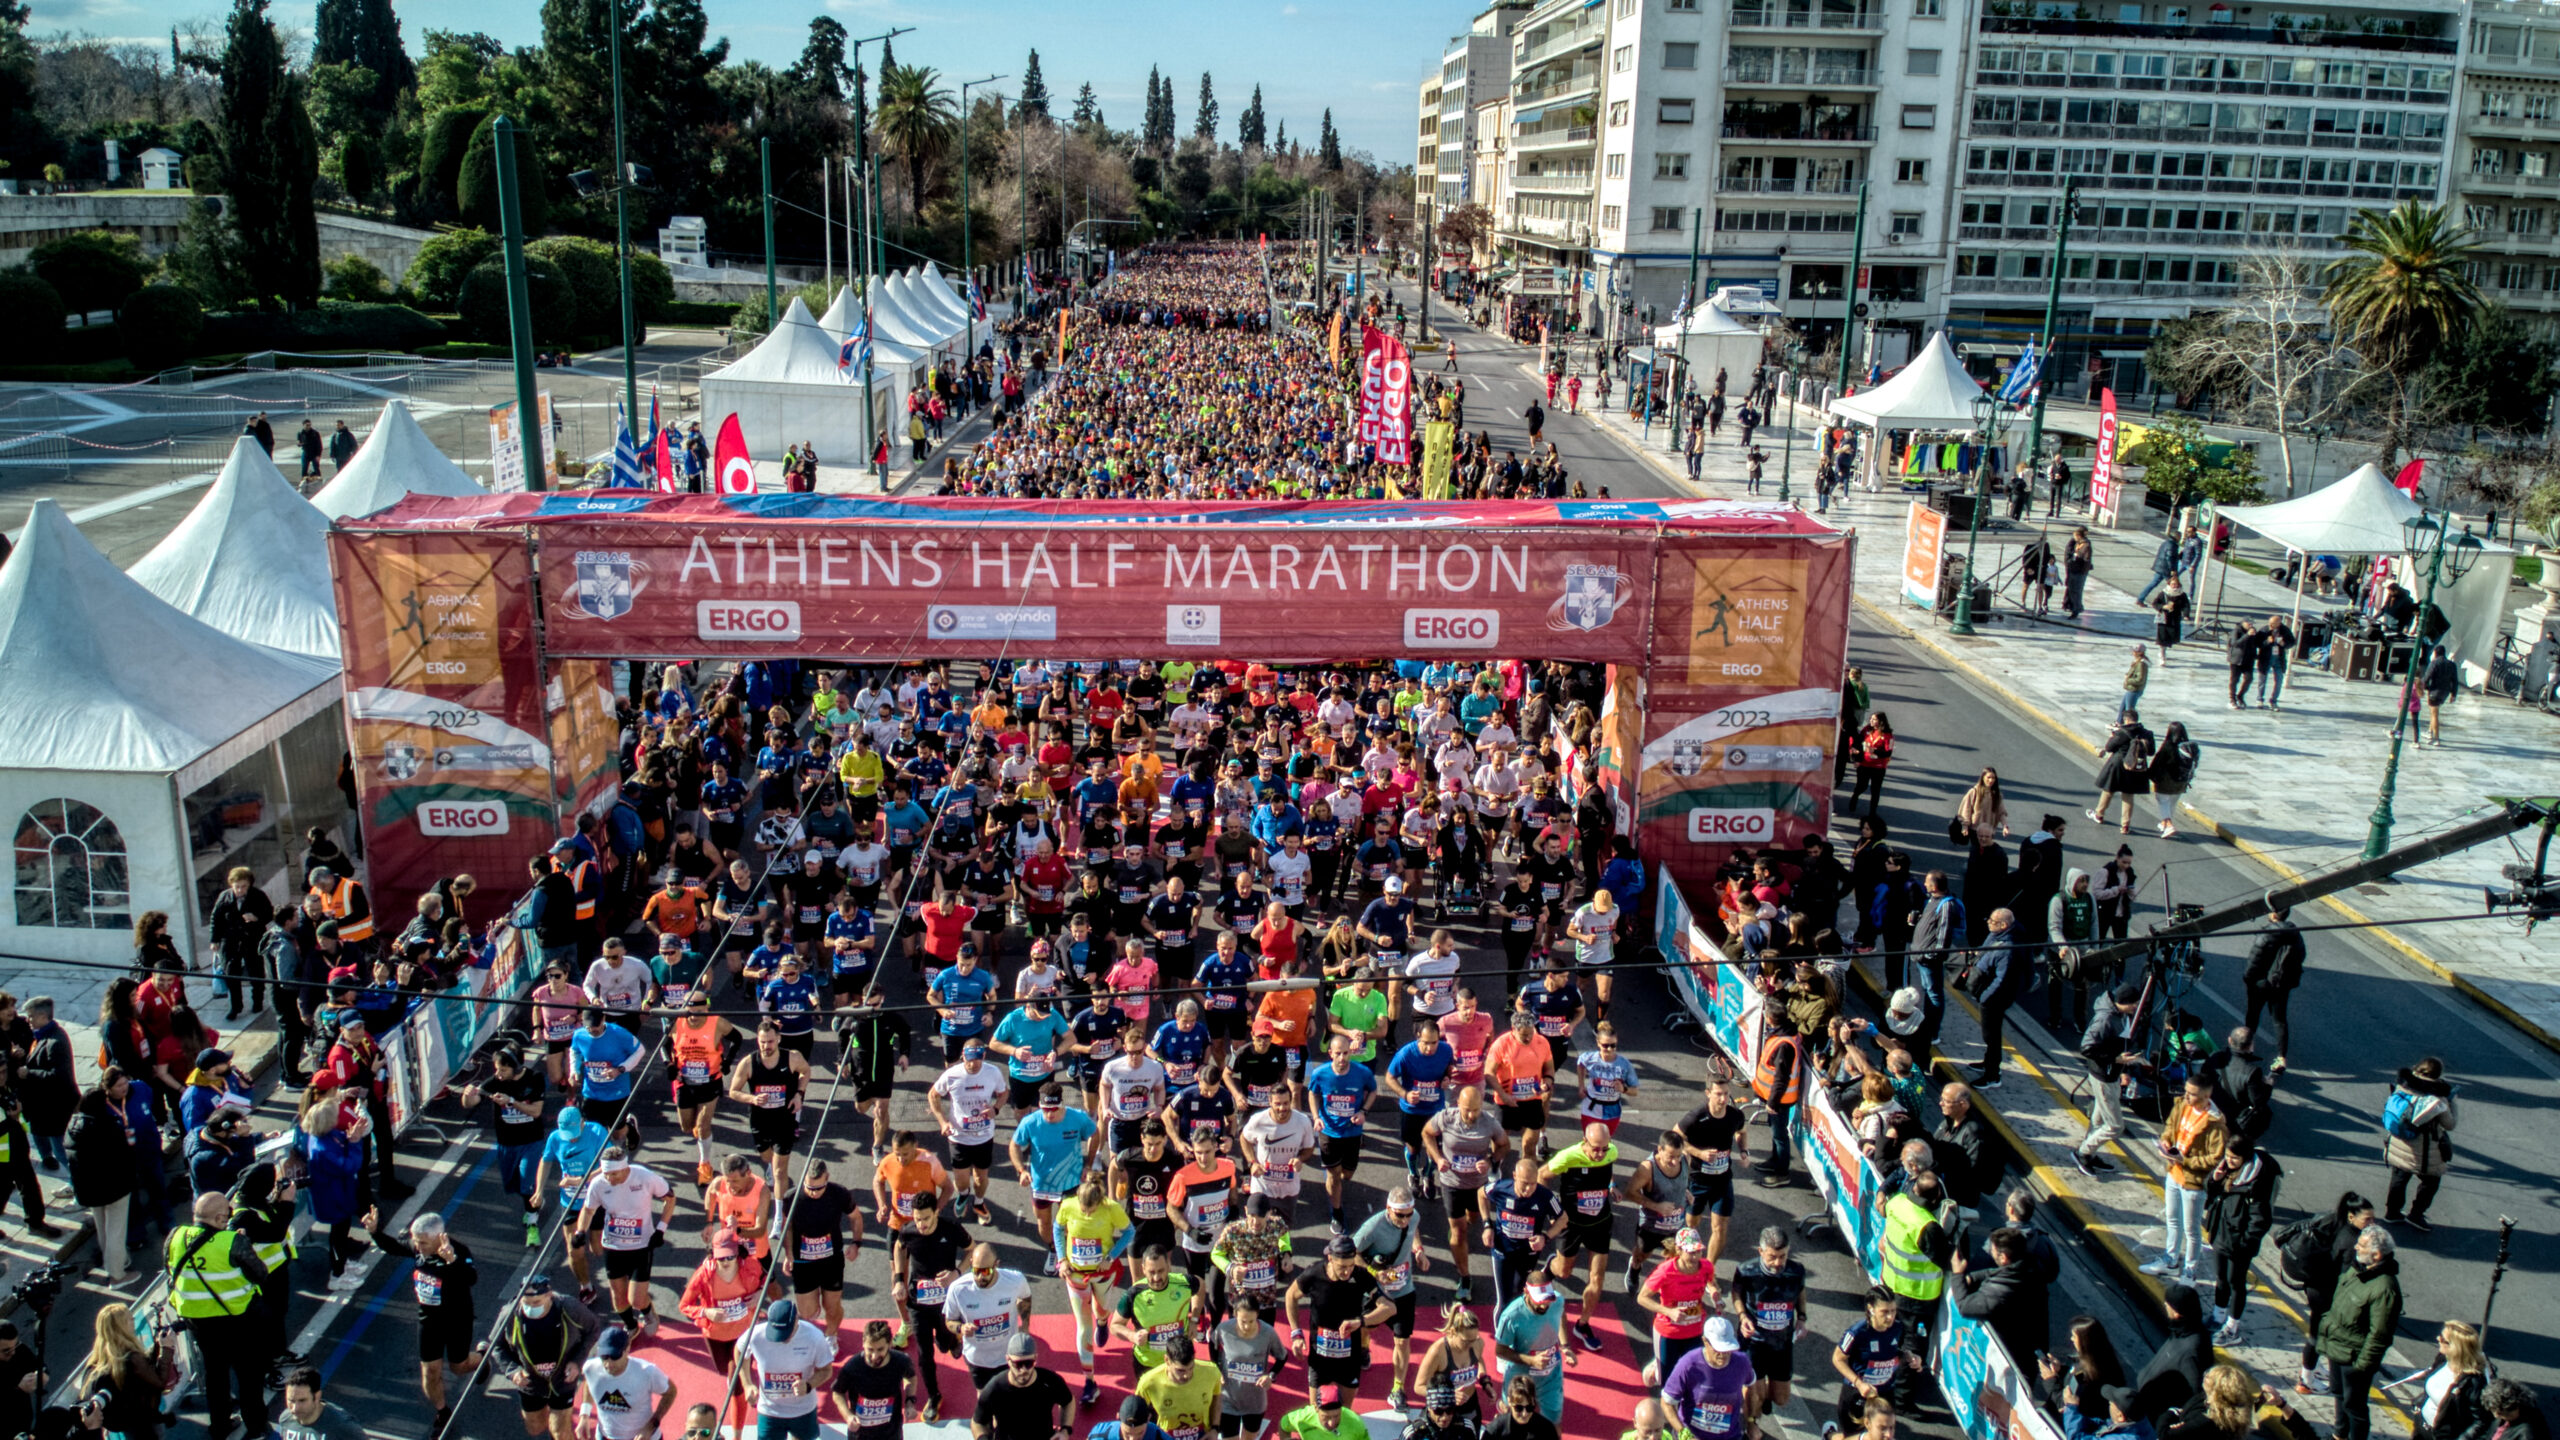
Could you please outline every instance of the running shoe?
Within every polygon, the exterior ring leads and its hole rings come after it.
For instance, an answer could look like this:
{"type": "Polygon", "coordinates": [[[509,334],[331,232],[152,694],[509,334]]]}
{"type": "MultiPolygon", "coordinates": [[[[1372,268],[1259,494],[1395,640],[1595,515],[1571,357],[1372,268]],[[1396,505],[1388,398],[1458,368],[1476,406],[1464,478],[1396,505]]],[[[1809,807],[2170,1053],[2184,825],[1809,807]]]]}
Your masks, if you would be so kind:
{"type": "Polygon", "coordinates": [[[1385,1407],[1391,1411],[1402,1412],[1406,1410],[1404,1391],[1400,1385],[1393,1385],[1390,1390],[1385,1407]]]}
{"type": "Polygon", "coordinates": [[[529,1217],[525,1223],[525,1244],[529,1247],[537,1247],[543,1242],[540,1221],[529,1217]]]}
{"type": "Polygon", "coordinates": [[[2102,1177],[2113,1173],[2116,1167],[2101,1155],[2080,1152],[2076,1157],[2077,1166],[2082,1173],[2095,1177],[2102,1177]]]}
{"type": "Polygon", "coordinates": [[[2226,1348],[2236,1345],[2241,1337],[2241,1328],[2238,1316],[2229,1316],[2214,1332],[2212,1338],[2215,1345],[2226,1348]]]}
{"type": "Polygon", "coordinates": [[[1084,1381],[1080,1394],[1080,1405],[1089,1409],[1097,1404],[1101,1393],[1097,1380],[1089,1375],[1084,1381]]]}
{"type": "Polygon", "coordinates": [[[1585,1320],[1577,1325],[1574,1332],[1576,1340],[1587,1350],[1596,1352],[1602,1348],[1602,1342],[1593,1330],[1589,1322],[1585,1320]]]}
{"type": "Polygon", "coordinates": [[[2424,1216],[2413,1213],[2406,1217],[2405,1224],[2411,1229],[2422,1235],[2432,1234],[2434,1227],[2424,1216]]]}
{"type": "Polygon", "coordinates": [[[2300,1371],[2294,1388],[2297,1393],[2309,1395],[2325,1395],[2330,1393],[2330,1383],[2324,1371],[2304,1366],[2300,1371]]]}
{"type": "Polygon", "coordinates": [[[1059,1262],[1056,1256],[1053,1254],[1044,1258],[1043,1265],[1044,1274],[1054,1277],[1060,1274],[1059,1262]]]}
{"type": "Polygon", "coordinates": [[[893,1349],[904,1351],[912,1339],[912,1322],[900,1321],[893,1334],[893,1349]]]}
{"type": "Polygon", "coordinates": [[[706,1160],[697,1164],[697,1183],[706,1186],[711,1183],[715,1175],[713,1167],[706,1160]]]}

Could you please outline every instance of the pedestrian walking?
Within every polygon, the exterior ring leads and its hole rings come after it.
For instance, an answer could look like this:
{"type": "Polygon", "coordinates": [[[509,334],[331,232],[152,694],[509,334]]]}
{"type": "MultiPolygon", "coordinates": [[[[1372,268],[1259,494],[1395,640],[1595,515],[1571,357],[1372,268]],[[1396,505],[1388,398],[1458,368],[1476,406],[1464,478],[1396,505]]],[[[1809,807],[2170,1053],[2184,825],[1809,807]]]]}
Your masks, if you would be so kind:
{"type": "Polygon", "coordinates": [[[2196,553],[2201,554],[2201,542],[2191,522],[2182,535],[2165,536],[2154,555],[2151,577],[2135,598],[2137,605],[2147,604],[2153,592],[2188,567],[2186,557],[2191,546],[2196,553]]]}
{"type": "Polygon", "coordinates": [[[2280,702],[2288,668],[2298,636],[2287,616],[2280,612],[2270,615],[2260,631],[2260,643],[2256,660],[2256,693],[2258,701],[2270,710],[2280,709],[2280,702]]]}
{"type": "Polygon", "coordinates": [[[1684,452],[1688,477],[1694,483],[1701,479],[1705,440],[1703,429],[1693,424],[1685,431],[1684,452]]]}
{"type": "Polygon", "coordinates": [[[1761,422],[1763,415],[1746,399],[1737,412],[1736,417],[1739,428],[1738,442],[1746,451],[1750,449],[1753,432],[1761,422]]]}
{"type": "Polygon", "coordinates": [[[2127,707],[2101,749],[2101,764],[2096,776],[2098,796],[2086,815],[2103,826],[2108,810],[2120,799],[2124,808],[2119,833],[2129,833],[2136,797],[2150,792],[2149,772],[2156,744],[2155,736],[2140,722],[2135,711],[2127,707]]]}
{"type": "Polygon", "coordinates": [[[1708,400],[1705,411],[1709,433],[1711,437],[1718,435],[1726,407],[1724,396],[1719,392],[1708,400]]]}
{"type": "Polygon", "coordinates": [[[2048,518],[2058,518],[2071,481],[2071,471],[2066,461],[2058,453],[2048,464],[2046,475],[2048,486],[2048,518]]]}
{"type": "Polygon", "coordinates": [[[2446,648],[2438,644],[2434,649],[2419,679],[2419,686],[2425,701],[2426,734],[2423,743],[2432,747],[2441,748],[2441,716],[2444,707],[2452,702],[2459,686],[2459,673],[2446,648]]]}
{"type": "Polygon", "coordinates": [[[1579,415],[1579,401],[1583,387],[1583,381],[1578,373],[1569,378],[1566,383],[1566,389],[1568,408],[1570,412],[1579,415]]]}
{"type": "Polygon", "coordinates": [[[2207,1185],[2228,1148],[2229,1126],[2213,1095],[2211,1081],[2199,1071],[2190,1071],[2156,1141],[2167,1163],[2163,1177],[2163,1247],[2160,1254],[2142,1267],[2142,1273],[2195,1283],[2200,1277],[2204,1253],[2203,1216],[2207,1185]]]}
{"type": "Polygon", "coordinates": [[[2089,576],[2094,568],[2094,546],[2086,526],[2075,528],[2064,546],[2061,565],[2064,596],[2063,606],[2067,614],[2077,623],[2085,608],[2085,589],[2089,576]]]}
{"type": "Polygon", "coordinates": [[[2280,1076],[2287,1067],[2290,1035],[2289,1005],[2292,993],[2302,983],[2307,950],[2299,929],[2289,918],[2289,906],[2270,906],[2266,928],[2254,938],[2243,973],[2244,995],[2243,1025],[2257,1032],[2262,1014],[2273,1020],[2275,1057],[2269,1071],[2280,1076]]]}
{"type": "Polygon", "coordinates": [[[2118,708],[2119,713],[2138,711],[2140,699],[2147,688],[2150,666],[2145,645],[2138,643],[2133,646],[2132,656],[2123,679],[2123,692],[2118,708]]]}
{"type": "Polygon", "coordinates": [[[2172,575],[2149,605],[2157,614],[2155,640],[2162,651],[2161,664],[2167,664],[2174,646],[2182,639],[2185,623],[2192,610],[2192,602],[2181,582],[2172,575]]]}
{"type": "Polygon", "coordinates": [[[313,423],[307,416],[296,433],[297,450],[300,462],[299,477],[304,478],[317,478],[321,476],[321,459],[323,452],[323,438],[313,423]]]}
{"type": "Polygon", "coordinates": [[[274,455],[275,438],[272,426],[264,412],[257,412],[246,425],[243,433],[255,439],[262,449],[270,458],[274,455]]]}
{"type": "Polygon", "coordinates": [[[1873,815],[1880,804],[1882,783],[1891,760],[1894,742],[1893,730],[1886,712],[1876,711],[1859,733],[1856,763],[1856,782],[1845,808],[1854,808],[1861,793],[1868,798],[1868,814],[1873,815]]]}
{"type": "Polygon", "coordinates": [[[2241,1339],[2240,1318],[2247,1302],[2251,1266],[2273,1225],[2273,1207],[2283,1174],[2274,1156],[2259,1148],[2251,1138],[2234,1134],[2211,1178],[2205,1223],[2214,1259],[2215,1344],[2233,1346],[2241,1339]]]}
{"type": "Polygon", "coordinates": [[[1761,494],[1764,481],[1764,474],[1767,457],[1764,450],[1753,449],[1748,453],[1748,470],[1747,493],[1754,495],[1761,494]]]}
{"type": "Polygon", "coordinates": [[[1530,444],[1534,448],[1541,439],[1546,410],[1534,398],[1522,413],[1527,425],[1530,444]]]}
{"type": "Polygon", "coordinates": [[[2247,708],[2246,694],[2258,662],[2262,638],[2252,622],[2245,619],[2238,622],[2226,644],[2226,661],[2228,673],[2228,707],[2235,710],[2247,708]]]}
{"type": "Polygon", "coordinates": [[[2390,1172],[2383,1217],[2386,1224],[2403,1225],[2423,1235],[2433,1232],[2426,1215],[2453,1157],[2451,1135],[2456,1127],[2455,1087],[2445,1080],[2442,1060],[2430,1056],[2399,1072],[2384,1104],[2385,1158],[2390,1172]]]}
{"type": "Polygon", "coordinates": [[[2117,1168],[2100,1153],[2103,1147],[2121,1137],[2123,1125],[2123,1093],[2126,1084],[2144,1067],[2144,1058],[2135,1042],[2144,990],[2140,984],[2128,981],[2099,998],[2079,1039],[2078,1052],[2092,1083],[2092,1103],[2088,1128],[2074,1154],[2078,1167],[2084,1175],[2105,1176],[2117,1168]]]}
{"type": "Polygon", "coordinates": [[[2158,830],[2161,838],[2173,838],[2177,833],[2174,818],[2181,796],[2189,787],[2200,762],[2200,746],[2190,738],[2182,721],[2172,721],[2161,732],[2149,773],[2150,787],[2158,817],[2158,830]]]}
{"type": "Polygon", "coordinates": [[[359,443],[345,421],[341,419],[337,421],[328,441],[328,451],[333,464],[333,473],[342,472],[358,452],[359,443]]]}

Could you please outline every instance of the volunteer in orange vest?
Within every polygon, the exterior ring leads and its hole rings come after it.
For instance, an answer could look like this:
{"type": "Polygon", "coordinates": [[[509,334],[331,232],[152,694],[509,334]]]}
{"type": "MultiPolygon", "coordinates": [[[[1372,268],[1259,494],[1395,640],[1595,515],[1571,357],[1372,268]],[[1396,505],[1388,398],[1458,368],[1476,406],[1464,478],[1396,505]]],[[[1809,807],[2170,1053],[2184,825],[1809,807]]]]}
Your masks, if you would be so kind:
{"type": "Polygon", "coordinates": [[[1771,1137],[1768,1157],[1761,1163],[1761,1186],[1773,1188],[1787,1184],[1790,1159],[1789,1128],[1794,1107],[1802,1097],[1805,1063],[1803,1047],[1791,1021],[1783,1011],[1763,1008],[1765,1031],[1754,1067],[1752,1086],[1754,1095],[1768,1108],[1771,1137]]]}
{"type": "Polygon", "coordinates": [[[311,870],[309,894],[318,899],[325,918],[338,922],[337,936],[342,946],[359,959],[369,954],[374,928],[371,906],[362,886],[351,877],[339,875],[325,865],[311,870]]]}
{"type": "Polygon", "coordinates": [[[575,898],[574,913],[580,959],[593,959],[600,939],[598,920],[598,902],[603,886],[603,869],[593,857],[583,852],[577,839],[565,838],[555,842],[550,851],[552,862],[570,880],[575,898]]]}

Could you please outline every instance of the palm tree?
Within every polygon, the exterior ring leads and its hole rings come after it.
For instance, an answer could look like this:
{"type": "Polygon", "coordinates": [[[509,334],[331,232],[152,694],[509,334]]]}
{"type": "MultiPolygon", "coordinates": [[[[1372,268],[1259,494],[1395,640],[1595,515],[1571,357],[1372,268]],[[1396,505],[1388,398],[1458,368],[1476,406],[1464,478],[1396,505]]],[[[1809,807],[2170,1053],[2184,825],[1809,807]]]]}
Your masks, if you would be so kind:
{"type": "Polygon", "coordinates": [[[2383,461],[2386,466],[2397,457],[2407,438],[2411,382],[2432,357],[2466,332],[2485,301],[2466,271],[2476,252],[2476,233],[2456,221],[2449,207],[2406,201],[2388,211],[2361,210],[2342,239],[2348,253],[2329,263],[2323,298],[2341,335],[2392,381],[2383,461]]]}
{"type": "Polygon", "coordinates": [[[930,67],[891,65],[883,69],[875,122],[883,150],[902,157],[910,174],[912,217],[920,222],[927,164],[947,150],[956,132],[956,113],[950,90],[936,86],[938,73],[930,67]]]}

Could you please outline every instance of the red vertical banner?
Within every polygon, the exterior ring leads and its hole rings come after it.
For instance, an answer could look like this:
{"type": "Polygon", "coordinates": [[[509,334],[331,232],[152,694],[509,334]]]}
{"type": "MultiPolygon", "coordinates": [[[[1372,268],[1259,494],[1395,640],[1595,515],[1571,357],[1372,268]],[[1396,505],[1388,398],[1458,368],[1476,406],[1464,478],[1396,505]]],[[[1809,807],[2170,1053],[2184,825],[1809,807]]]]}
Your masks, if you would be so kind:
{"type": "Polygon", "coordinates": [[[2102,523],[2110,520],[2116,507],[2116,483],[2115,468],[2119,434],[2117,400],[2111,388],[2101,388],[2101,411],[2095,453],[2090,474],[2090,497],[2093,510],[2102,523]]]}
{"type": "Polygon", "coordinates": [[[738,416],[734,412],[725,418],[718,429],[714,452],[714,468],[717,492],[723,495],[753,495],[758,489],[755,469],[738,416]]]}
{"type": "Polygon", "coordinates": [[[1362,331],[1362,382],[1358,433],[1363,443],[1374,446],[1380,464],[1411,465],[1412,366],[1409,349],[1392,335],[1364,323],[1362,331]]]}

